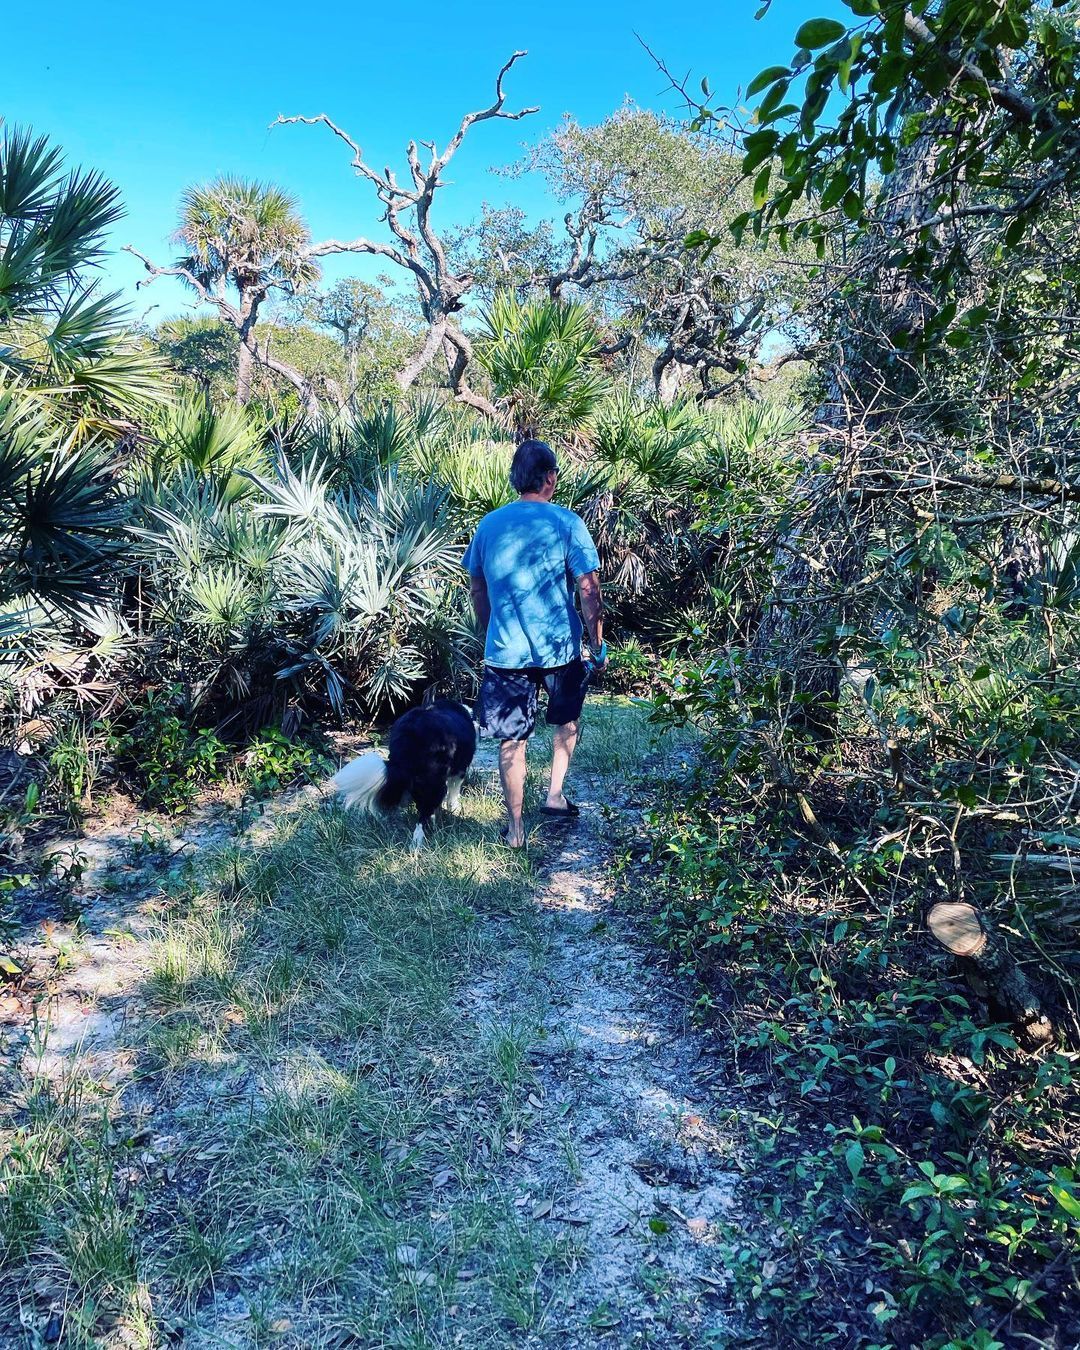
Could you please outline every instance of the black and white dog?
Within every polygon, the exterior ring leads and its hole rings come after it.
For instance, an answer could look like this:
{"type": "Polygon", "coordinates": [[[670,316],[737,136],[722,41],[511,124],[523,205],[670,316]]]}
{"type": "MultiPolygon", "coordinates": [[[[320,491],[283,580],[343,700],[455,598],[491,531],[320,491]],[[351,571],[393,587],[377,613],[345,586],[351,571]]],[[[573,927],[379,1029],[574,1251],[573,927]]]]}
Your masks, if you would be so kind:
{"type": "Polygon", "coordinates": [[[420,818],[411,838],[414,852],[425,842],[425,829],[444,800],[448,811],[459,815],[462,782],[476,751],[477,732],[468,709],[456,701],[441,699],[425,706],[409,710],[394,722],[389,734],[387,759],[373,750],[343,766],[330,781],[347,805],[367,811],[391,811],[399,805],[406,794],[411,796],[420,818]]]}

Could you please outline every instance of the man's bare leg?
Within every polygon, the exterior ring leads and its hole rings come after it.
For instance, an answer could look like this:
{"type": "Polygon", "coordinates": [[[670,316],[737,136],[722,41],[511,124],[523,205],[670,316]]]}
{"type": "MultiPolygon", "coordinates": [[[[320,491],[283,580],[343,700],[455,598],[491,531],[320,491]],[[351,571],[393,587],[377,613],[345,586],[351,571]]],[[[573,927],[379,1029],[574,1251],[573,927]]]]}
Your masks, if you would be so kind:
{"type": "Polygon", "coordinates": [[[522,848],[525,844],[525,834],[523,822],[523,806],[526,771],[526,740],[503,740],[500,745],[499,759],[500,775],[508,819],[508,832],[506,842],[512,848],[522,848]]]}
{"type": "Polygon", "coordinates": [[[553,751],[549,790],[545,805],[556,810],[567,810],[567,803],[563,793],[563,786],[578,739],[579,728],[578,721],[573,721],[554,728],[553,751]]]}

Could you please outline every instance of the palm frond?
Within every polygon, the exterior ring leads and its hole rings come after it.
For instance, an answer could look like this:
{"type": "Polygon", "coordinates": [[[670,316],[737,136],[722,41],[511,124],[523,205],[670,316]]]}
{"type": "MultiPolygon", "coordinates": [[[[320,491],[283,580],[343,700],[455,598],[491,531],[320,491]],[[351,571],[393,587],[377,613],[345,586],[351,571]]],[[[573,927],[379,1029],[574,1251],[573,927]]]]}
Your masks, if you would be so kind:
{"type": "Polygon", "coordinates": [[[104,231],[122,215],[117,190],[98,173],[77,171],[64,176],[62,154],[43,137],[34,137],[30,129],[17,127],[0,131],[0,322],[50,312],[80,269],[98,262],[105,249],[104,231]]]}
{"type": "Polygon", "coordinates": [[[476,345],[477,360],[487,374],[509,424],[518,430],[553,435],[580,431],[607,391],[608,382],[598,356],[602,341],[591,312],[581,304],[537,299],[522,301],[510,291],[500,291],[482,316],[482,333],[476,345]]]}
{"type": "Polygon", "coordinates": [[[164,407],[151,422],[148,431],[151,444],[145,463],[153,481],[159,484],[178,473],[188,471],[206,480],[218,502],[223,505],[233,502],[255,490],[255,484],[249,474],[266,471],[269,459],[264,447],[265,429],[261,420],[246,409],[230,404],[216,408],[202,395],[187,395],[174,405],[164,407]]]}
{"type": "Polygon", "coordinates": [[[115,467],[104,447],[93,442],[78,447],[59,437],[41,404],[17,386],[0,382],[0,600],[29,596],[70,613],[109,594],[108,562],[123,546],[122,530],[127,510],[117,491],[115,467]]]}
{"type": "Polygon", "coordinates": [[[277,186],[223,175],[211,183],[189,188],[182,197],[180,224],[174,237],[187,251],[178,262],[206,286],[222,279],[236,285],[255,278],[281,281],[297,292],[314,282],[322,274],[318,263],[307,254],[312,237],[300,214],[295,198],[277,186]]]}

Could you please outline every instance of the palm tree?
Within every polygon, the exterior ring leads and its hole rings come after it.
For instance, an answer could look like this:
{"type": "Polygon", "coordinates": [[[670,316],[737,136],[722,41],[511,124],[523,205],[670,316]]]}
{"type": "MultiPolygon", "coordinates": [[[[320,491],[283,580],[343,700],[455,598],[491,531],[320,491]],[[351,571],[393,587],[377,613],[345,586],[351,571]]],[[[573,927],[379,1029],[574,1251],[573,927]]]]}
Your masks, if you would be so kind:
{"type": "Polygon", "coordinates": [[[519,441],[534,435],[579,437],[609,387],[600,359],[602,340],[590,311],[582,304],[546,299],[519,300],[511,291],[499,292],[483,316],[483,331],[476,348],[477,359],[488,375],[500,410],[519,441]]]}
{"type": "Polygon", "coordinates": [[[123,503],[118,492],[118,451],[133,430],[133,419],[161,394],[161,366],[125,337],[125,313],[112,295],[100,295],[84,275],[104,254],[104,232],[122,213],[116,189],[98,174],[64,170],[62,152],[27,129],[14,128],[0,135],[0,420],[0,637],[7,662],[71,633],[73,620],[96,626],[98,608],[112,598],[117,578],[108,561],[125,546],[123,503]]]}
{"type": "Polygon", "coordinates": [[[209,184],[188,188],[182,196],[179,227],[172,238],[186,250],[171,267],[160,268],[128,245],[128,250],[143,261],[153,280],[158,275],[175,275],[185,282],[237,332],[239,339],[236,401],[243,406],[251,400],[253,369],[259,364],[281,375],[296,388],[308,413],[318,414],[318,405],[309,378],[270,351],[269,341],[260,346],[255,333],[261,307],[275,289],[287,296],[300,294],[322,275],[319,265],[310,255],[312,239],[293,196],[273,185],[224,176],[209,184]]]}

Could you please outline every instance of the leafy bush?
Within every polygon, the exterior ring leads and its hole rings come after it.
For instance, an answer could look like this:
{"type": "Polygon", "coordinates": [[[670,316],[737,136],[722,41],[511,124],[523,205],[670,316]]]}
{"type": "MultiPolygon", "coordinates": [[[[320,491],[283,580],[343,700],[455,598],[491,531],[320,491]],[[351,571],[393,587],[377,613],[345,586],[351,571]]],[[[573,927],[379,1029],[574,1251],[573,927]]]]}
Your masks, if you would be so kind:
{"type": "Polygon", "coordinates": [[[272,794],[300,779],[311,781],[331,771],[331,761],[307,745],[291,741],[277,728],[267,728],[258,733],[247,748],[243,757],[245,785],[254,796],[260,797],[272,794]]]}
{"type": "Polygon", "coordinates": [[[144,803],[172,812],[182,810],[201,787],[222,777],[228,757],[228,747],[213,730],[206,728],[195,729],[181,713],[183,709],[183,690],[176,684],[161,689],[148,689],[123,720],[123,727],[112,732],[109,739],[110,749],[141,790],[144,803]]]}
{"type": "MultiPolygon", "coordinates": [[[[852,736],[855,706],[842,710],[835,765],[792,729],[779,742],[783,680],[759,682],[737,652],[684,672],[655,700],[654,717],[664,727],[694,721],[706,734],[693,781],[669,785],[648,816],[658,933],[683,970],[699,981],[699,1013],[722,1029],[716,1044],[756,1097],[768,1093],[769,1106],[749,1127],[753,1163],[745,1180],[756,1221],[726,1234],[725,1258],[745,1307],[777,1338],[798,1342],[1004,1347],[1000,1329],[1071,1343],[1080,1327],[1080,1311],[1069,1293],[1075,1275],[1080,1203],[1071,1142],[1080,1123],[1073,1052],[1052,1047],[1025,1055],[1009,1026],[993,1020],[993,990],[964,988],[943,955],[930,954],[921,928],[925,897],[951,885],[950,849],[966,857],[965,883],[1011,936],[1016,956],[1036,958],[1045,995],[1067,1028],[1074,1013],[1076,953],[1060,929],[1061,906],[1002,888],[994,857],[1012,855],[1008,803],[1030,794],[1049,744],[1035,732],[1036,751],[995,730],[1011,699],[987,697],[988,676],[923,697],[926,717],[966,755],[995,754],[985,766],[998,821],[942,790],[914,808],[852,768],[866,753],[852,736]]],[[[1077,722],[1064,741],[1075,751],[1077,722]]]]}

